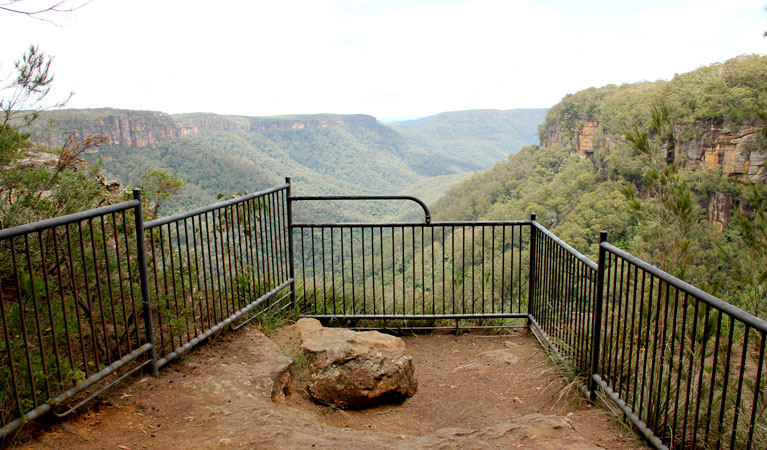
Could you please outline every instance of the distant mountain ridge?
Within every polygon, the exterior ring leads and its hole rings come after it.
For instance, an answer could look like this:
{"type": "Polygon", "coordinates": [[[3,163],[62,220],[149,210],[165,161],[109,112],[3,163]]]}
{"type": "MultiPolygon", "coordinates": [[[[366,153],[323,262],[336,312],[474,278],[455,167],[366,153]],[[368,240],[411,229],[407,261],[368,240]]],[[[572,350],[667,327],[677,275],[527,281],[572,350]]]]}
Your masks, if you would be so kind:
{"type": "MultiPolygon", "coordinates": [[[[461,162],[461,171],[485,169],[506,158],[526,145],[538,142],[537,126],[545,120],[547,109],[525,109],[497,110],[479,109],[473,110],[446,112],[422,119],[392,125],[408,142],[426,150],[430,155],[430,160],[424,163],[439,166],[443,159],[457,160],[461,162]]],[[[437,174],[457,173],[448,171],[437,174]]]]}
{"type": "MultiPolygon", "coordinates": [[[[189,180],[187,192],[173,205],[169,205],[167,212],[212,201],[217,194],[257,190],[279,182],[286,176],[293,176],[298,192],[319,194],[408,192],[411,187],[428,186],[431,198],[462,177],[449,176],[485,169],[522,147],[536,141],[537,126],[544,121],[545,110],[478,110],[444,113],[404,126],[385,125],[372,116],[362,114],[348,115],[322,114],[255,117],[201,113],[169,114],[161,112],[100,108],[102,109],[57,110],[44,113],[31,130],[33,140],[56,146],[62,145],[70,137],[80,139],[92,134],[106,136],[107,142],[86,158],[104,160],[103,171],[124,185],[136,184],[147,167],[157,167],[178,173],[189,180]]],[[[381,217],[396,213],[397,208],[377,205],[374,216],[381,217]]]]}
{"type": "Polygon", "coordinates": [[[376,124],[377,120],[370,115],[344,115],[322,114],[274,116],[268,117],[227,116],[210,113],[188,113],[171,115],[163,112],[106,108],[96,109],[66,109],[50,111],[43,114],[43,119],[32,128],[32,140],[39,142],[45,142],[55,146],[63,145],[69,137],[81,138],[91,134],[108,137],[104,146],[149,147],[161,142],[192,134],[220,131],[256,131],[323,128],[338,126],[356,125],[371,126],[376,124]]]}

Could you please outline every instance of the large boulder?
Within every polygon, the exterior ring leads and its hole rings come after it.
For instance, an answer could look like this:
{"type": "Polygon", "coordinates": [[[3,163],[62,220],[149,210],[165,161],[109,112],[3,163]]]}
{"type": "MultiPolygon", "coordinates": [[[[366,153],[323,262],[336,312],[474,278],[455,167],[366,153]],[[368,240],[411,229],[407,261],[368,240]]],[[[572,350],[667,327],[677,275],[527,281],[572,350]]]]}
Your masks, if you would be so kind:
{"type": "Polygon", "coordinates": [[[404,342],[399,338],[373,331],[359,332],[341,328],[324,328],[318,320],[305,318],[298,321],[295,326],[300,343],[300,348],[308,355],[310,376],[307,387],[307,393],[317,402],[349,409],[360,409],[383,403],[399,402],[414,395],[417,389],[412,359],[406,352],[404,342]]]}

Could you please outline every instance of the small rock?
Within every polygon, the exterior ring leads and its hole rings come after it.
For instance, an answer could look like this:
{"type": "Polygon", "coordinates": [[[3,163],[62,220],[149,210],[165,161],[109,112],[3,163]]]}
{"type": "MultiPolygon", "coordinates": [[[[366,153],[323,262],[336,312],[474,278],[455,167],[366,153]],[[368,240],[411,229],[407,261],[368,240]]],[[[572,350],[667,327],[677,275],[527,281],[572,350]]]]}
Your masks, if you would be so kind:
{"type": "Polygon", "coordinates": [[[493,350],[482,352],[481,351],[480,356],[490,360],[503,363],[512,364],[516,363],[519,357],[514,354],[510,351],[506,349],[499,349],[497,350],[493,350]]]}
{"type": "Polygon", "coordinates": [[[482,364],[478,363],[469,363],[457,367],[452,370],[453,373],[464,370],[469,370],[485,368],[482,364]]]}

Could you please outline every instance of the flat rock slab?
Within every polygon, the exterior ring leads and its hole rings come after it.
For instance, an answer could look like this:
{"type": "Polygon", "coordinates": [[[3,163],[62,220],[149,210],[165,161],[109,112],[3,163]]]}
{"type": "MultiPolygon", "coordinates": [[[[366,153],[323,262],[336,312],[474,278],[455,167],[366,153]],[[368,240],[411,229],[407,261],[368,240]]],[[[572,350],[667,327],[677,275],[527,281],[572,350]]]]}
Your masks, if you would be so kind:
{"type": "Polygon", "coordinates": [[[515,448],[533,450],[602,450],[604,448],[593,444],[577,434],[568,419],[554,415],[533,414],[524,416],[512,417],[509,421],[481,429],[453,428],[444,428],[422,436],[364,431],[342,430],[321,425],[316,422],[283,421],[282,425],[270,424],[259,428],[259,441],[248,444],[253,448],[276,449],[308,448],[327,449],[343,448],[348,449],[465,449],[488,450],[502,448],[515,448]]]}
{"type": "Polygon", "coordinates": [[[501,363],[512,364],[516,363],[519,357],[511,351],[507,349],[496,349],[498,350],[493,350],[481,352],[480,356],[484,358],[492,361],[496,361],[501,363]]]}
{"type": "Polygon", "coordinates": [[[253,338],[253,344],[246,351],[251,354],[251,359],[256,361],[255,365],[249,368],[251,377],[250,380],[259,392],[271,397],[272,400],[281,401],[285,399],[285,392],[290,382],[290,374],[289,369],[294,360],[283,354],[275,343],[259,331],[255,330],[252,332],[253,338]]]}
{"type": "Polygon", "coordinates": [[[414,376],[414,366],[411,358],[406,352],[405,344],[400,338],[373,331],[359,332],[341,328],[324,328],[317,319],[300,319],[294,326],[300,342],[300,348],[309,356],[311,378],[307,386],[307,391],[314,401],[342,408],[359,409],[385,403],[399,402],[414,395],[417,389],[417,382],[414,376]]]}

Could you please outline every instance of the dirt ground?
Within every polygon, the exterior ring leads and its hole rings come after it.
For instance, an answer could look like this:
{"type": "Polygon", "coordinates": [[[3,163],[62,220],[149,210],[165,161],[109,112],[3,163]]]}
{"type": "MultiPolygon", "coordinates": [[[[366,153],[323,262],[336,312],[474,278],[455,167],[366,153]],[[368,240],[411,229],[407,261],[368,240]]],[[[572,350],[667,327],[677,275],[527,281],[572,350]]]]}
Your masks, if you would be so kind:
{"type": "MultiPolygon", "coordinates": [[[[528,331],[517,331],[505,336],[434,334],[403,337],[415,364],[418,392],[402,404],[381,406],[359,411],[344,411],[312,403],[302,388],[304,374],[294,373],[288,395],[278,403],[255,392],[252,371],[258,368],[262,335],[254,326],[232,333],[226,333],[177,360],[161,371],[159,377],[143,376],[128,380],[111,389],[89,408],[66,420],[27,424],[21,432],[2,444],[9,448],[81,449],[88,448],[114,449],[247,448],[557,448],[536,443],[534,430],[511,436],[512,424],[504,428],[505,440],[481,440],[512,419],[543,415],[567,422],[569,431],[585,439],[591,448],[624,449],[646,448],[645,444],[607,411],[587,403],[574,386],[569,386],[533,336],[528,331]]],[[[282,353],[290,356],[296,347],[279,331],[272,339],[283,346],[282,353]]]]}

